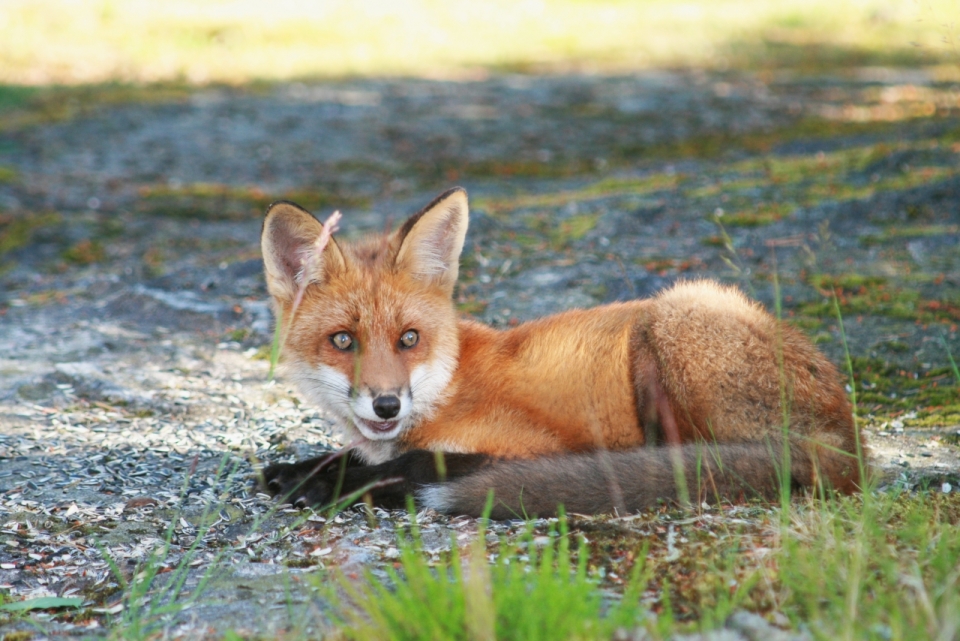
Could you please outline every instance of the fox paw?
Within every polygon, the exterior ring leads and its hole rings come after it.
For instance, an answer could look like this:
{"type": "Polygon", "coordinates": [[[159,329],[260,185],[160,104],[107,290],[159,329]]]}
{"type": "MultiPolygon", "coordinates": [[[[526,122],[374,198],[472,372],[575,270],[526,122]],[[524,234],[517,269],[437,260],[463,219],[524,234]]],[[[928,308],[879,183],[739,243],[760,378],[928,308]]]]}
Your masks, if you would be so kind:
{"type": "Polygon", "coordinates": [[[264,469],[261,484],[263,489],[273,496],[300,508],[331,503],[334,499],[333,495],[340,466],[329,464],[330,456],[325,456],[287,464],[273,464],[264,469]]]}

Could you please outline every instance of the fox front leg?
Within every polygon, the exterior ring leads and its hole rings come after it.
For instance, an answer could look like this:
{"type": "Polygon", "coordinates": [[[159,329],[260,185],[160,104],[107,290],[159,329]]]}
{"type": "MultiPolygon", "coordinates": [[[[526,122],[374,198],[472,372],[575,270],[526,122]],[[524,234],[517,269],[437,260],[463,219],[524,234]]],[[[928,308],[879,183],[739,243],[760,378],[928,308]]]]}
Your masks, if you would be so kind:
{"type": "Polygon", "coordinates": [[[482,454],[439,453],[425,450],[413,450],[387,462],[376,465],[347,465],[343,462],[329,461],[329,457],[271,466],[264,471],[264,481],[268,492],[299,507],[330,505],[352,497],[355,501],[368,496],[375,506],[391,509],[405,508],[407,496],[413,495],[424,486],[467,475],[489,464],[491,458],[482,454]]]}
{"type": "Polygon", "coordinates": [[[338,470],[363,465],[363,461],[351,450],[343,450],[321,456],[290,463],[277,463],[264,468],[260,482],[261,488],[271,495],[291,502],[316,495],[318,500],[310,504],[319,503],[324,496],[324,487],[323,482],[326,477],[324,473],[330,469],[338,470]]]}

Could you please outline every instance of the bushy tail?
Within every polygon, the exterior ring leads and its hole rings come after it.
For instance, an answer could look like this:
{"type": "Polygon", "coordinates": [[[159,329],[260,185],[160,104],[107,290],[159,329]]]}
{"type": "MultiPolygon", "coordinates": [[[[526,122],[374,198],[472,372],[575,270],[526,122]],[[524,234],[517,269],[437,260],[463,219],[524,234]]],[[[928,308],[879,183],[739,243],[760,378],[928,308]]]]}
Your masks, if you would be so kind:
{"type": "Polygon", "coordinates": [[[780,443],[694,444],[675,447],[643,448],[626,451],[600,451],[592,453],[497,462],[471,475],[423,488],[418,497],[422,504],[442,512],[477,516],[482,515],[490,490],[495,494],[491,517],[497,519],[554,515],[561,503],[568,513],[592,514],[616,511],[623,514],[656,505],[659,501],[692,502],[730,500],[755,497],[776,499],[785,479],[790,485],[789,490],[821,486],[845,492],[855,491],[859,482],[859,463],[854,455],[826,448],[793,445],[786,457],[781,444],[780,443]],[[789,457],[789,475],[783,475],[784,462],[789,457]]]}

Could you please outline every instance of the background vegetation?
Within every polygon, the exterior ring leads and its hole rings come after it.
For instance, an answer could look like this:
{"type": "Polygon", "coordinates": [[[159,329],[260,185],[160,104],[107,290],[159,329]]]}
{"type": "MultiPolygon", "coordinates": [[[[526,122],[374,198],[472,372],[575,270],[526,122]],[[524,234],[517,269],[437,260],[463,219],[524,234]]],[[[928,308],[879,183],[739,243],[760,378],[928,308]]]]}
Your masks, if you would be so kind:
{"type": "MultiPolygon", "coordinates": [[[[665,0],[504,0],[336,1],[172,0],[160,3],[143,0],[9,0],[0,6],[0,83],[27,85],[172,81],[241,83],[250,81],[365,74],[464,75],[487,69],[521,70],[584,67],[631,70],[659,67],[690,66],[719,69],[796,67],[814,69],[862,64],[934,64],[956,59],[958,0],[815,0],[680,2],[665,0]]],[[[943,71],[956,76],[956,68],[943,71]]]]}

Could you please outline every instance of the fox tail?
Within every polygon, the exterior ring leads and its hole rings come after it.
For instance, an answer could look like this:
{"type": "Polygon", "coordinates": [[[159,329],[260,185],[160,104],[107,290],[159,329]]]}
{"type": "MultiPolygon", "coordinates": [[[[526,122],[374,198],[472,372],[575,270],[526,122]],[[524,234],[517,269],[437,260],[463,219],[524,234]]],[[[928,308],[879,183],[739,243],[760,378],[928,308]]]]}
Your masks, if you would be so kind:
{"type": "Polygon", "coordinates": [[[627,451],[605,451],[522,460],[500,460],[469,475],[421,488],[417,496],[422,505],[450,514],[483,515],[491,491],[494,497],[490,518],[499,519],[554,515],[561,504],[567,513],[592,514],[610,512],[629,513],[653,506],[660,502],[697,503],[757,497],[774,500],[788,482],[787,491],[820,488],[849,493],[859,490],[861,464],[856,455],[833,448],[792,443],[786,451],[780,442],[763,443],[707,444],[641,448],[627,451]]]}

